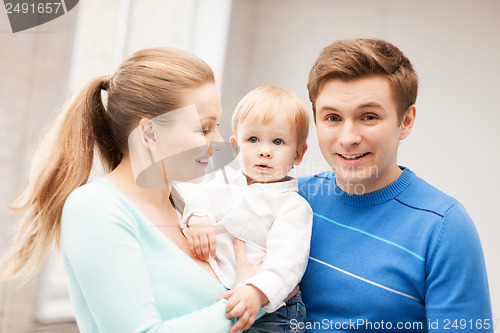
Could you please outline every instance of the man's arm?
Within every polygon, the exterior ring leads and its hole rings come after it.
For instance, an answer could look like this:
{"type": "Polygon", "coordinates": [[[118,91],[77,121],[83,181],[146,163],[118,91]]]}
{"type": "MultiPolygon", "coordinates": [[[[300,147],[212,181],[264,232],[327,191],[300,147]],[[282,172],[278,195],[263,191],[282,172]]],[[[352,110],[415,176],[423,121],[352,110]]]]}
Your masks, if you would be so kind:
{"type": "Polygon", "coordinates": [[[426,265],[425,304],[429,328],[429,332],[493,332],[493,325],[488,284],[482,248],[477,231],[472,221],[462,205],[457,203],[447,211],[443,219],[439,237],[430,250],[426,265]]]}

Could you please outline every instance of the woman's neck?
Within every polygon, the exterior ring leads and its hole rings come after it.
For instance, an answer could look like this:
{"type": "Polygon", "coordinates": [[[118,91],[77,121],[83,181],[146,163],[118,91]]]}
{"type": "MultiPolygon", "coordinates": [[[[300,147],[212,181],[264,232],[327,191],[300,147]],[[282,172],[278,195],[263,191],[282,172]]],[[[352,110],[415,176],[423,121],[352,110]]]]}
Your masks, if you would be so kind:
{"type": "Polygon", "coordinates": [[[140,204],[146,204],[154,206],[158,208],[163,208],[171,206],[170,197],[171,188],[167,183],[165,189],[149,189],[141,187],[137,184],[132,169],[129,157],[125,155],[119,165],[111,172],[104,177],[109,180],[123,192],[130,199],[135,203],[140,204]]]}

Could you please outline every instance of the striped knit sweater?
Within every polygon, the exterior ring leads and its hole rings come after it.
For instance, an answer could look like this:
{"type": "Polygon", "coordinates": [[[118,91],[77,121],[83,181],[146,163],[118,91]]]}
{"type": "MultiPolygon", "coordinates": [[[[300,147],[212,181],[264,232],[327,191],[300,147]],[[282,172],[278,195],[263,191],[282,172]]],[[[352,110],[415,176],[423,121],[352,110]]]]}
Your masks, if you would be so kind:
{"type": "Polygon", "coordinates": [[[455,199],[441,192],[418,177],[406,167],[395,182],[381,190],[363,195],[349,195],[338,188],[332,171],[299,179],[299,193],[309,201],[314,213],[314,217],[309,264],[300,286],[307,311],[307,332],[493,332],[493,326],[487,278],[482,250],[477,232],[472,221],[461,204],[455,199]]]}

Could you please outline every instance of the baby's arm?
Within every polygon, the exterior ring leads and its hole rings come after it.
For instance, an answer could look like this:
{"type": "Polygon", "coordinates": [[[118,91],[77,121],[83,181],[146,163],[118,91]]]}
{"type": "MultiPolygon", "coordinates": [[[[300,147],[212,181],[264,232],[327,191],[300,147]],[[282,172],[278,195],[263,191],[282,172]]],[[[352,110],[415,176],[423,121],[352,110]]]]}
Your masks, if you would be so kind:
{"type": "Polygon", "coordinates": [[[194,214],[189,217],[186,224],[185,234],[187,239],[189,249],[193,255],[197,256],[201,260],[207,260],[210,258],[214,258],[216,254],[216,242],[215,227],[208,216],[194,214]]]}
{"type": "Polygon", "coordinates": [[[246,284],[226,292],[218,299],[224,298],[228,299],[226,306],[226,319],[238,318],[237,323],[231,328],[230,333],[233,333],[250,326],[253,324],[261,307],[268,302],[266,295],[255,286],[246,284]]]}
{"type": "Polygon", "coordinates": [[[308,203],[298,195],[281,203],[276,213],[276,218],[268,235],[266,246],[266,255],[264,259],[262,267],[256,275],[246,281],[246,283],[255,286],[265,294],[270,302],[263,307],[266,312],[272,312],[279,308],[288,295],[297,285],[300,281],[307,265],[313,216],[312,211],[308,203]]]}

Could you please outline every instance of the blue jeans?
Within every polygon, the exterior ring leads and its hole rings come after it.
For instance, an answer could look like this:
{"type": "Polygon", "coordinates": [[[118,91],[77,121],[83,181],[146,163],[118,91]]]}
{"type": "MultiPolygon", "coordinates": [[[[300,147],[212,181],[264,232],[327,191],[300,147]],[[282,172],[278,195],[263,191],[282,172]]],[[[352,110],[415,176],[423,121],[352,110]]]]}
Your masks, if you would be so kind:
{"type": "Polygon", "coordinates": [[[300,291],[287,301],[284,306],[283,306],[274,312],[265,314],[254,322],[254,324],[247,330],[243,333],[305,333],[306,309],[301,297],[301,293],[300,291]]]}

